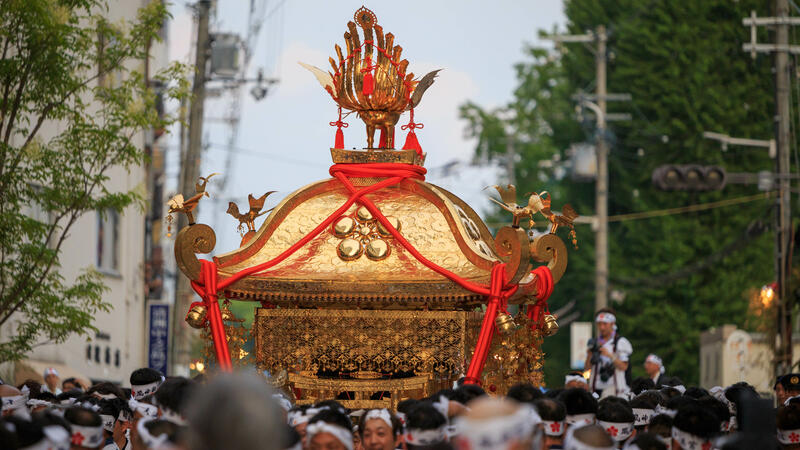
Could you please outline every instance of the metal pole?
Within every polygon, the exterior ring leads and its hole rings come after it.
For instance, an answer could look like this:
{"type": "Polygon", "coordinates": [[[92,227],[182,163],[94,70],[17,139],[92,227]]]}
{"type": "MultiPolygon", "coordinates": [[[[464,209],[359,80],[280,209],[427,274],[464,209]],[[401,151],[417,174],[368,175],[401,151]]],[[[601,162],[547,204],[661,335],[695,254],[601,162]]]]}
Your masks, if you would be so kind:
{"type": "MultiPolygon", "coordinates": [[[[775,99],[776,103],[775,130],[777,146],[777,155],[775,169],[779,189],[778,206],[776,216],[775,251],[775,269],[777,278],[779,306],[778,317],[778,330],[780,334],[779,348],[776,352],[776,373],[781,374],[791,372],[792,361],[792,316],[793,298],[789,295],[788,256],[791,232],[790,195],[790,180],[787,176],[790,172],[790,69],[787,50],[789,42],[788,23],[779,22],[775,27],[776,44],[777,50],[774,54],[776,85],[775,99]]],[[[789,13],[788,0],[775,0],[775,14],[778,19],[788,17],[789,13]]]]}
{"type": "MultiPolygon", "coordinates": [[[[209,40],[209,20],[210,0],[199,0],[196,5],[198,20],[197,36],[195,52],[195,70],[189,116],[188,146],[181,162],[180,192],[187,196],[195,195],[195,184],[199,176],[202,145],[202,138],[207,60],[209,40]]],[[[194,295],[189,280],[178,272],[176,281],[175,310],[173,317],[173,326],[174,334],[172,354],[172,364],[173,372],[179,365],[188,366],[191,350],[191,330],[183,319],[194,295]]],[[[188,225],[186,216],[178,213],[177,231],[188,225]]]]}
{"type": "Polygon", "coordinates": [[[597,164],[596,195],[596,214],[597,226],[595,243],[596,263],[595,285],[596,293],[595,305],[596,310],[608,306],[608,151],[605,136],[606,126],[605,122],[606,108],[606,48],[607,36],[605,26],[599,25],[596,31],[596,87],[597,103],[603,116],[598,118],[596,150],[597,164]]]}

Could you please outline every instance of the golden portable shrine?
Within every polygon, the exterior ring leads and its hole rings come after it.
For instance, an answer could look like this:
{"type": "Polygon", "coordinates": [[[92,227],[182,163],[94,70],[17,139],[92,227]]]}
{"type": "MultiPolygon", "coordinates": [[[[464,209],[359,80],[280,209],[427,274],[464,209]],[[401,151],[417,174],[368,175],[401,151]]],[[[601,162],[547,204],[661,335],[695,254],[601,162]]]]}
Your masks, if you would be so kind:
{"type": "Polygon", "coordinates": [[[255,343],[255,364],[302,404],[335,397],[348,407],[394,407],[404,398],[426,396],[464,376],[466,383],[482,384],[488,391],[504,392],[512,384],[523,380],[542,385],[542,339],[559,328],[545,302],[567,267],[567,248],[555,232],[565,227],[576,244],[572,223],[577,215],[567,204],[561,213],[552,212],[547,192],[529,194],[527,203],[518,204],[514,186],[494,186],[503,201],[494,200],[513,215],[511,225],[500,228],[494,236],[473,209],[455,195],[425,181],[424,156],[415,132],[414,111],[439,71],[415,79],[391,33],[385,33],[371,10],[359,8],[345,33],[346,52],[338,45],[329,72],[305,64],[338,106],[338,116],[329,178],[303,187],[281,200],[257,229],[254,222],[261,214],[268,193],[261,197],[249,196],[249,210],[242,214],[234,203],[227,211],[240,221],[241,247],[207,261],[196,256],[213,251],[217,237],[208,225],[194,223],[192,212],[206,193],[204,181],[187,201],[180,194],[170,201],[170,213],[187,213],[190,224],[178,232],[175,244],[176,262],[203,300],[192,305],[186,320],[195,328],[204,328],[219,368],[229,371],[242,356],[243,330],[226,308],[220,309],[218,298],[260,302],[251,332],[255,343]],[[367,149],[344,150],[342,111],[356,112],[367,126],[367,149]],[[395,150],[395,125],[404,112],[410,113],[404,148],[395,150]],[[548,221],[549,233],[529,233],[522,226],[532,226],[539,214],[548,221]],[[520,305],[516,318],[509,315],[508,305],[520,305]],[[374,131],[380,130],[378,145],[374,146],[374,131]]]}

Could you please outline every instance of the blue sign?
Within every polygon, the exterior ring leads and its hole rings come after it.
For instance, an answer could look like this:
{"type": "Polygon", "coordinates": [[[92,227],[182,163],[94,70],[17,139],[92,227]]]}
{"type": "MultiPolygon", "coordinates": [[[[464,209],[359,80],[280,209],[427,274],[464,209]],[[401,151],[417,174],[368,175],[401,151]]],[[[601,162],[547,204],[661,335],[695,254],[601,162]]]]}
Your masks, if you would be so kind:
{"type": "Polygon", "coordinates": [[[169,304],[150,302],[148,306],[149,319],[148,346],[148,367],[154,369],[161,371],[164,375],[168,375],[169,327],[169,304]]]}

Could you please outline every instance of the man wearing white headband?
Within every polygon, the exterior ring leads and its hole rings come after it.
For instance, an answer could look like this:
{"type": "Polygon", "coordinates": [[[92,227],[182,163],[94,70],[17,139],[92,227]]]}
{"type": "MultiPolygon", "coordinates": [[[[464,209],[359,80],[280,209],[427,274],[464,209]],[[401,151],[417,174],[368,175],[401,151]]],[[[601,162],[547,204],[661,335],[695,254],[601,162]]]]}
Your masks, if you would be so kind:
{"type": "Polygon", "coordinates": [[[45,382],[40,388],[44,391],[53,393],[54,395],[58,395],[62,393],[62,391],[59,387],[59,383],[60,379],[57,370],[51,367],[45,369],[43,374],[43,378],[45,382]]]}
{"type": "Polygon", "coordinates": [[[564,389],[577,388],[583,389],[588,391],[590,390],[588,380],[584,377],[582,372],[578,371],[572,371],[566,375],[564,389]]]}
{"type": "Polygon", "coordinates": [[[470,402],[470,411],[454,420],[458,431],[453,441],[457,450],[498,450],[522,448],[540,449],[542,444],[541,418],[531,406],[526,404],[519,404],[510,400],[482,397],[470,402]]]}
{"type": "Polygon", "coordinates": [[[622,399],[609,397],[600,401],[598,407],[596,418],[597,422],[616,443],[617,448],[622,448],[625,443],[635,434],[635,417],[628,402],[622,399]]]}
{"type": "Polygon", "coordinates": [[[2,405],[2,416],[16,416],[25,419],[29,418],[29,411],[27,406],[28,396],[18,389],[9,385],[0,385],[0,402],[2,405]]]}
{"type": "Polygon", "coordinates": [[[544,434],[544,449],[559,449],[563,447],[563,442],[566,430],[566,409],[563,403],[549,398],[542,398],[534,401],[533,404],[542,421],[544,434]]]}
{"type": "Polygon", "coordinates": [[[353,437],[351,421],[347,416],[338,411],[327,409],[316,414],[309,422],[306,428],[305,447],[310,450],[353,450],[353,437]]]}
{"type": "Polygon", "coordinates": [[[131,391],[131,395],[133,399],[138,400],[151,396],[156,392],[165,379],[163,375],[158,371],[150,368],[141,368],[132,372],[130,377],[131,391]]]}
{"type": "Polygon", "coordinates": [[[617,321],[614,312],[609,308],[605,308],[598,311],[595,318],[598,332],[598,337],[590,340],[588,344],[587,355],[585,366],[591,368],[589,380],[591,390],[598,393],[603,397],[611,395],[616,396],[625,396],[629,390],[626,372],[629,368],[629,358],[633,351],[631,343],[617,332],[617,321]]]}
{"type": "Polygon", "coordinates": [[[693,403],[689,403],[680,407],[677,412],[673,421],[672,434],[673,450],[706,450],[711,448],[711,440],[720,433],[721,422],[717,415],[697,404],[693,403]]]}
{"type": "Polygon", "coordinates": [[[100,415],[94,410],[81,407],[71,407],[65,411],[64,418],[70,425],[71,429],[71,450],[96,449],[101,448],[105,440],[103,433],[103,424],[100,415]]]}
{"type": "Polygon", "coordinates": [[[412,450],[429,447],[440,444],[448,440],[448,422],[445,416],[429,402],[419,402],[409,410],[406,418],[405,429],[403,437],[404,444],[408,450],[412,450]]]}
{"type": "Polygon", "coordinates": [[[654,354],[649,354],[646,359],[644,365],[645,371],[650,379],[652,379],[656,387],[659,387],[663,384],[662,381],[664,377],[665,369],[663,362],[661,358],[654,354]]]}
{"type": "Polygon", "coordinates": [[[580,427],[569,429],[564,441],[564,450],[615,450],[614,442],[602,427],[598,425],[591,424],[580,427]]]}
{"type": "Polygon", "coordinates": [[[386,409],[370,409],[360,418],[358,429],[362,444],[365,450],[393,450],[401,444],[402,440],[402,426],[400,421],[396,418],[386,409]]]}

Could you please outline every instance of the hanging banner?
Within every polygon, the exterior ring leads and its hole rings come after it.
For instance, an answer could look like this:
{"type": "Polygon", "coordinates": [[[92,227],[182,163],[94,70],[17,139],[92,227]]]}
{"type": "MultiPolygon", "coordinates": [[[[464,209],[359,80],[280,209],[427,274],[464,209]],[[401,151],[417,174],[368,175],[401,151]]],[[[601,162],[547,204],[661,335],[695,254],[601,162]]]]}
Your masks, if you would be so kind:
{"type": "Polygon", "coordinates": [[[592,322],[572,322],[570,325],[570,339],[571,343],[570,362],[571,369],[576,370],[583,370],[587,353],[587,342],[592,336],[592,322]]]}
{"type": "Polygon", "coordinates": [[[169,329],[170,305],[166,303],[156,302],[148,302],[148,368],[155,369],[161,371],[164,375],[168,375],[169,329]]]}

